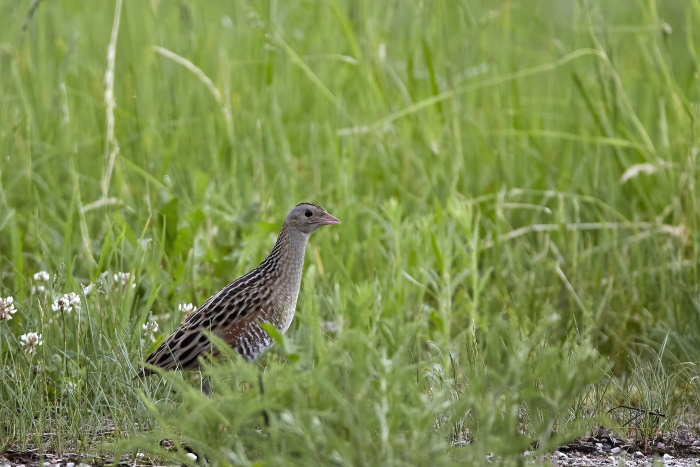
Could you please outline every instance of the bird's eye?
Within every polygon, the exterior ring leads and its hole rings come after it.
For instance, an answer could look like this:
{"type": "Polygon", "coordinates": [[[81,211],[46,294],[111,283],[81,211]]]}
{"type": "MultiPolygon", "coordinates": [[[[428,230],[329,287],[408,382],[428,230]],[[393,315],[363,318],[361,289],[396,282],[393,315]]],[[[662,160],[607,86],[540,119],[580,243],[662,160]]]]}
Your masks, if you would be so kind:
{"type": "Polygon", "coordinates": [[[306,210],[305,212],[305,216],[307,217],[311,217],[312,216],[312,212],[310,210],[306,210]]]}

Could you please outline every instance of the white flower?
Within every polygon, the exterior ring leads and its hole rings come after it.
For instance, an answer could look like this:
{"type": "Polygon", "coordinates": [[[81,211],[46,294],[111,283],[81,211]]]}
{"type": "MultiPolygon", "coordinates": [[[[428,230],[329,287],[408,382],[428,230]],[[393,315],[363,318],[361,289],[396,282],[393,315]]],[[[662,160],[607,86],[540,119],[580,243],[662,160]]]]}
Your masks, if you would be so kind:
{"type": "Polygon", "coordinates": [[[92,291],[95,284],[91,282],[92,283],[90,283],[86,285],[81,285],[83,292],[84,296],[87,297],[91,292],[92,291]]]}
{"type": "Polygon", "coordinates": [[[189,314],[195,311],[196,311],[197,307],[191,303],[189,303],[181,302],[178,307],[180,311],[186,314],[189,314]]]}
{"type": "MultiPolygon", "coordinates": [[[[130,280],[131,275],[127,272],[119,272],[115,274],[114,273],[113,278],[116,283],[120,284],[124,287],[126,287],[130,280]]],[[[130,287],[134,288],[136,284],[134,282],[130,287]]]]}
{"type": "Polygon", "coordinates": [[[80,297],[75,293],[71,292],[67,294],[64,294],[61,298],[57,299],[53,302],[52,307],[53,311],[58,312],[64,312],[68,313],[72,311],[74,306],[79,305],[80,301],[80,297]]]}
{"type": "Polygon", "coordinates": [[[14,307],[13,301],[13,297],[11,296],[4,299],[0,296],[0,321],[4,321],[13,319],[11,315],[17,311],[14,307]]]}
{"type": "Polygon", "coordinates": [[[31,287],[31,293],[34,294],[38,293],[42,293],[42,294],[46,292],[46,287],[43,285],[37,285],[31,287]]]}
{"type": "Polygon", "coordinates": [[[68,300],[71,305],[79,305],[80,303],[80,298],[77,293],[71,292],[69,293],[64,295],[64,299],[68,300]]]}
{"type": "Polygon", "coordinates": [[[144,331],[151,333],[155,333],[159,330],[159,326],[155,320],[152,319],[154,318],[149,318],[149,319],[146,323],[142,325],[144,331]]]}
{"type": "Polygon", "coordinates": [[[21,335],[20,339],[25,351],[30,355],[36,354],[36,349],[38,346],[43,344],[42,335],[32,332],[25,334],[21,335]]]}
{"type": "Polygon", "coordinates": [[[154,334],[160,329],[157,323],[153,318],[151,314],[146,322],[142,326],[144,332],[144,336],[149,337],[152,342],[156,341],[155,340],[154,334]]]}
{"type": "Polygon", "coordinates": [[[39,271],[33,275],[33,279],[36,281],[43,282],[49,281],[50,277],[48,272],[44,271],[39,271]]]}

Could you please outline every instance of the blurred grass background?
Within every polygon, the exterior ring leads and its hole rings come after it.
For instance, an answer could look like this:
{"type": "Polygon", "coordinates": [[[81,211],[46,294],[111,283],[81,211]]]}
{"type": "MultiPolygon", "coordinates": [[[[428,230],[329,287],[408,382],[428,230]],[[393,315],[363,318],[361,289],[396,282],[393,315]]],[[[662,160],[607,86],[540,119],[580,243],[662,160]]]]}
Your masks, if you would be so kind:
{"type": "Polygon", "coordinates": [[[0,448],[29,444],[50,450],[101,450],[100,440],[119,440],[116,449],[184,459],[182,450],[166,453],[157,442],[166,437],[183,441],[214,463],[444,464],[480,460],[490,451],[507,460],[530,448],[533,439],[543,451],[601,424],[616,427],[605,411],[619,403],[667,413],[665,420],[646,417],[640,430],[672,429],[697,415],[700,293],[698,286],[697,157],[700,1],[490,1],[380,2],[331,0],[324,2],[131,1],[94,3],[66,0],[59,2],[0,1],[0,297],[13,296],[18,312],[0,327],[0,448]],[[156,344],[143,336],[142,327],[151,313],[160,324],[159,340],[180,322],[179,302],[199,302],[263,260],[289,208],[304,200],[320,204],[344,222],[312,237],[295,322],[283,341],[263,360],[266,395],[256,391],[258,367],[235,359],[210,368],[216,395],[208,400],[179,375],[133,384],[136,366],[156,344]],[[91,282],[98,284],[73,314],[62,316],[51,310],[53,299],[91,282]],[[34,357],[21,350],[19,335],[39,331],[45,340],[34,357]],[[47,294],[31,293],[32,275],[42,269],[52,273],[47,294]],[[118,270],[132,274],[126,288],[112,278],[118,270]],[[271,414],[270,426],[262,429],[262,409],[271,414]],[[110,43],[113,47],[113,74],[108,72],[110,43]]]}

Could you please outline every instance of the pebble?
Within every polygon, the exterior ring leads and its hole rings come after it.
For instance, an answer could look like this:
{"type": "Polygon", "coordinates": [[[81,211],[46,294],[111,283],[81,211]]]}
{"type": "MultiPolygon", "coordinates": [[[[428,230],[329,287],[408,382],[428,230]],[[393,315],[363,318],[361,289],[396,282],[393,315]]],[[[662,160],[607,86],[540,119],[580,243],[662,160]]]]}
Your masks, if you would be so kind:
{"type": "Polygon", "coordinates": [[[197,460],[197,455],[193,453],[187,453],[186,456],[187,457],[192,460],[195,461],[197,460]]]}
{"type": "Polygon", "coordinates": [[[75,464],[72,462],[68,462],[67,464],[66,462],[66,467],[75,467],[75,464]]]}
{"type": "Polygon", "coordinates": [[[557,458],[560,459],[565,460],[563,459],[568,459],[569,457],[567,454],[559,451],[557,451],[554,453],[557,458]]]}
{"type": "Polygon", "coordinates": [[[692,446],[700,446],[700,439],[697,439],[692,442],[692,446]]]}
{"type": "Polygon", "coordinates": [[[639,458],[643,458],[644,456],[644,455],[641,451],[637,451],[634,453],[634,457],[639,458]]]}
{"type": "Polygon", "coordinates": [[[610,450],[611,454],[616,455],[620,454],[621,450],[621,448],[619,447],[615,447],[610,450]]]}
{"type": "Polygon", "coordinates": [[[662,459],[665,464],[669,463],[675,458],[667,453],[663,455],[662,459]]]}

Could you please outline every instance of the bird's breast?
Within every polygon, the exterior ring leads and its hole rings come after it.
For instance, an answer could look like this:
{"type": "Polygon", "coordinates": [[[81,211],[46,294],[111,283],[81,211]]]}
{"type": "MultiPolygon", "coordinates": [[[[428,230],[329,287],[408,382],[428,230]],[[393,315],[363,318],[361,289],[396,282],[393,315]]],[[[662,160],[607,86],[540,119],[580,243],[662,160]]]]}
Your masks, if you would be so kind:
{"type": "Polygon", "coordinates": [[[283,270],[278,280],[278,284],[277,289],[279,292],[277,307],[277,319],[273,319],[273,324],[281,333],[285,333],[291,325],[294,315],[300,287],[302,272],[302,267],[290,268],[287,270],[283,270]]]}

